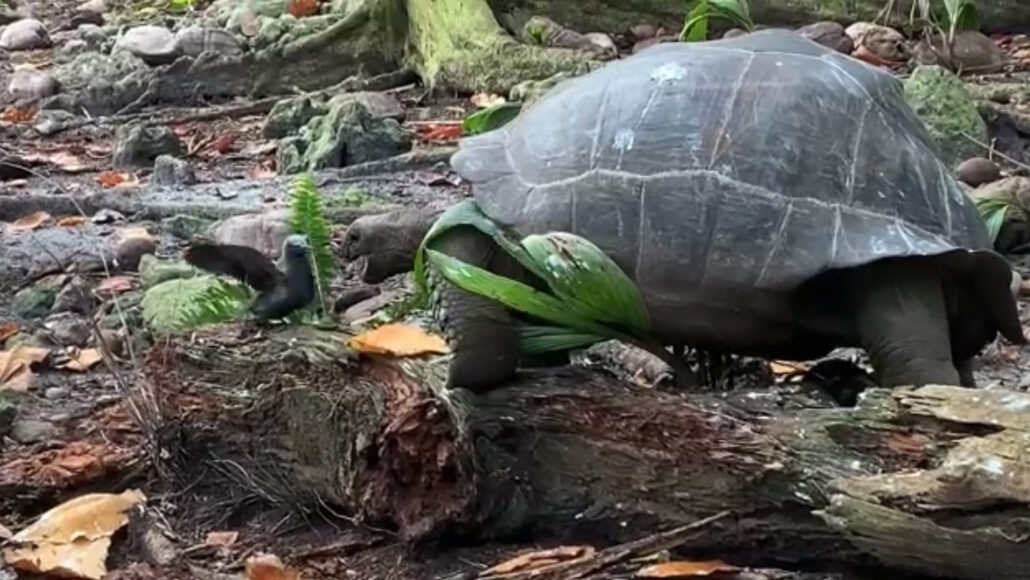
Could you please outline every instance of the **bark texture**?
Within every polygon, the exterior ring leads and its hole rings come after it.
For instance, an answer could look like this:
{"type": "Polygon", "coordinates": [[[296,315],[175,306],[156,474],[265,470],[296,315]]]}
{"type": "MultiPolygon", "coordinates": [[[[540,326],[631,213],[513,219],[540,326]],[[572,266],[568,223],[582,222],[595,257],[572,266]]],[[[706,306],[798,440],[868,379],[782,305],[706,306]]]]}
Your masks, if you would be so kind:
{"type": "Polygon", "coordinates": [[[574,367],[537,371],[483,397],[443,390],[444,360],[356,357],[345,348],[346,335],[308,329],[281,330],[262,340],[241,340],[237,330],[210,331],[153,351],[147,365],[142,399],[161,442],[165,474],[191,482],[204,469],[208,484],[223,490],[244,486],[265,497],[299,506],[329,505],[365,521],[392,526],[413,543],[448,534],[475,540],[556,536],[566,542],[620,542],[730,509],[736,513],[686,545],[747,565],[868,565],[949,578],[1007,580],[1026,578],[1028,504],[1030,500],[1030,394],[941,386],[869,392],[854,409],[818,407],[788,391],[671,395],[623,383],[605,373],[574,367]],[[237,466],[212,480],[210,465],[237,466]]]}

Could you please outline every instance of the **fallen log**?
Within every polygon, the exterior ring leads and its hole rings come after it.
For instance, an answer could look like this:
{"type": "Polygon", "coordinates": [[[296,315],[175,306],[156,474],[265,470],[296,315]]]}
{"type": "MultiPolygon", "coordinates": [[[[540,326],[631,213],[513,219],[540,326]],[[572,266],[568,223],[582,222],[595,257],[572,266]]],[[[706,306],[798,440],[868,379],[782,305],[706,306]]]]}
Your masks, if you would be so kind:
{"type": "Polygon", "coordinates": [[[527,372],[508,386],[482,396],[443,389],[444,359],[368,357],[347,350],[345,333],[301,328],[282,329],[260,339],[244,339],[232,327],[207,331],[156,347],[145,365],[140,401],[160,450],[160,472],[172,482],[195,484],[201,472],[210,490],[245,489],[265,499],[295,506],[329,505],[363,522],[392,528],[414,545],[445,537],[481,541],[531,537],[606,544],[627,541],[728,510],[732,511],[684,546],[742,566],[862,566],[945,578],[1023,580],[1030,555],[1025,528],[1030,500],[1030,394],[945,386],[867,391],[854,409],[815,405],[794,386],[753,392],[669,394],[621,382],[604,371],[570,366],[527,372]]]}

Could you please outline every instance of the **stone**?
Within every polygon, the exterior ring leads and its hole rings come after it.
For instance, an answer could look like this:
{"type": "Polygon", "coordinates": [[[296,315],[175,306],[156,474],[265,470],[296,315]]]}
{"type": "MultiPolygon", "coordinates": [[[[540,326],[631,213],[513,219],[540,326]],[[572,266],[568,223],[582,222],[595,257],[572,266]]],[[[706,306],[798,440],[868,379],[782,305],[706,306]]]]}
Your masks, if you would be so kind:
{"type": "Polygon", "coordinates": [[[839,23],[832,21],[820,21],[798,28],[797,33],[806,38],[827,47],[838,51],[845,54],[850,54],[854,49],[854,41],[845,32],[845,28],[839,23]]]}
{"type": "Polygon", "coordinates": [[[594,32],[583,35],[596,50],[613,57],[618,56],[618,49],[613,40],[608,34],[601,32],[594,32]]]}
{"type": "Polygon", "coordinates": [[[69,391],[67,388],[59,387],[48,387],[44,392],[44,397],[48,399],[54,400],[63,398],[68,395],[69,391]]]}
{"type": "Polygon", "coordinates": [[[124,353],[124,340],[122,332],[109,328],[101,328],[99,332],[102,340],[98,340],[96,346],[102,350],[105,348],[109,352],[115,356],[122,356],[124,353]]]}
{"type": "Polygon", "coordinates": [[[184,153],[180,140],[169,127],[161,126],[129,125],[120,127],[117,131],[112,161],[115,170],[129,170],[152,165],[158,156],[164,154],[180,156],[184,153]]]}
{"type": "Polygon", "coordinates": [[[316,101],[306,95],[277,101],[266,117],[262,129],[263,136],[272,139],[284,138],[295,133],[311,119],[318,115],[325,114],[326,108],[324,104],[316,101]]]}
{"type": "Polygon", "coordinates": [[[345,311],[352,306],[361,302],[367,300],[380,294],[380,290],[378,286],[366,285],[362,285],[357,287],[347,289],[341,292],[333,304],[333,313],[340,313],[345,311]]]}
{"type": "Polygon", "coordinates": [[[41,71],[31,68],[22,68],[17,70],[11,75],[8,87],[8,93],[17,100],[35,102],[56,94],[59,90],[59,83],[49,72],[41,71]]]}
{"type": "Polygon", "coordinates": [[[892,28],[882,25],[865,22],[856,22],[846,28],[845,33],[852,41],[854,45],[854,52],[860,55],[864,53],[868,56],[872,56],[883,61],[892,62],[903,62],[909,58],[909,51],[904,35],[892,28]]]}
{"type": "Polygon", "coordinates": [[[207,219],[196,216],[185,214],[179,214],[161,220],[161,228],[167,233],[178,238],[186,240],[191,240],[202,234],[206,230],[210,227],[211,221],[207,219]]]}
{"type": "Polygon", "coordinates": [[[326,168],[341,167],[388,158],[411,150],[412,138],[395,119],[377,117],[364,102],[350,98],[330,101],[328,113],[312,118],[301,131],[302,143],[295,143],[301,150],[301,160],[296,166],[279,168],[282,172],[315,171],[326,168]]]}
{"type": "Polygon", "coordinates": [[[79,9],[72,14],[69,20],[67,28],[72,29],[76,29],[84,25],[89,25],[102,26],[105,22],[105,18],[101,12],[90,10],[83,10],[79,9]]]}
{"type": "MultiPolygon", "coordinates": [[[[658,44],[678,41],[678,37],[674,35],[661,35],[641,40],[635,43],[631,49],[631,53],[635,54],[653,45],[658,44]]],[[[535,82],[533,81],[523,81],[526,82],[535,82]]]]}
{"type": "Polygon", "coordinates": [[[100,26],[89,24],[85,24],[78,27],[78,35],[80,40],[84,41],[91,50],[98,51],[102,51],[109,40],[107,35],[100,26]]]}
{"type": "Polygon", "coordinates": [[[208,235],[218,243],[241,245],[254,248],[273,259],[278,259],[281,252],[281,247],[286,238],[290,234],[289,219],[289,210],[278,210],[270,212],[257,214],[246,214],[228,217],[213,224],[208,231],[208,235]]]}
{"type": "Polygon", "coordinates": [[[190,306],[195,304],[200,300],[213,288],[218,287],[222,282],[215,277],[207,274],[198,276],[168,280],[160,283],[146,290],[141,304],[143,321],[155,335],[171,335],[189,329],[187,312],[190,306]]]}
{"type": "Polygon", "coordinates": [[[211,52],[226,56],[236,56],[243,53],[243,46],[231,33],[223,29],[197,26],[188,26],[177,31],[174,36],[174,44],[179,54],[196,57],[205,52],[211,52]]]}
{"type": "Polygon", "coordinates": [[[91,329],[89,324],[82,316],[69,312],[59,312],[48,317],[43,325],[46,331],[43,337],[58,346],[72,346],[83,347],[87,345],[91,336],[91,329]]]}
{"type": "Polygon", "coordinates": [[[56,297],[57,289],[30,286],[18,291],[11,300],[10,307],[13,313],[22,318],[31,319],[46,316],[50,311],[56,297]]]}
{"type": "Polygon", "coordinates": [[[723,34],[722,38],[729,39],[742,36],[747,34],[747,31],[739,28],[731,28],[723,34]]]}
{"type": "Polygon", "coordinates": [[[139,232],[133,231],[128,235],[123,236],[119,241],[115,251],[117,264],[120,270],[130,272],[135,271],[139,268],[140,261],[144,255],[150,255],[156,253],[157,245],[155,239],[144,231],[139,232]]]}
{"type": "Polygon", "coordinates": [[[961,181],[969,185],[974,188],[998,180],[1001,176],[1001,170],[997,163],[991,160],[981,157],[974,157],[966,160],[959,164],[956,170],[956,177],[961,181]]]}
{"type": "Polygon", "coordinates": [[[968,136],[984,144],[988,139],[986,123],[980,115],[974,100],[967,91],[961,79],[944,68],[937,65],[923,65],[916,68],[904,82],[904,94],[908,103],[927,127],[939,146],[943,158],[947,164],[953,166],[963,160],[979,155],[982,147],[969,140],[968,136]]]}
{"type": "Polygon", "coordinates": [[[142,257],[138,265],[138,269],[141,286],[145,290],[169,280],[187,278],[197,275],[199,271],[184,261],[162,261],[150,253],[142,257]]]}
{"type": "Polygon", "coordinates": [[[108,11],[109,8],[106,0],[88,0],[78,5],[77,10],[82,11],[86,11],[100,13],[102,14],[108,11]]]}
{"type": "Polygon", "coordinates": [[[999,72],[1010,63],[1009,57],[995,42],[981,32],[975,30],[959,31],[955,36],[950,55],[945,49],[945,37],[939,34],[929,39],[923,38],[913,49],[913,60],[916,64],[929,65],[936,64],[964,73],[986,74],[999,72]]]}
{"type": "Polygon", "coordinates": [[[152,183],[160,185],[192,185],[198,182],[194,169],[191,164],[187,161],[171,155],[163,154],[155,157],[152,179],[152,183]]]}
{"type": "Polygon", "coordinates": [[[655,37],[657,34],[657,29],[653,24],[642,23],[631,26],[629,30],[630,35],[634,41],[638,41],[655,37]]]}
{"type": "Polygon", "coordinates": [[[344,104],[348,102],[356,102],[366,109],[372,116],[380,118],[390,118],[398,120],[404,119],[406,111],[402,103],[394,96],[388,93],[367,91],[361,91],[350,93],[346,93],[335,96],[329,101],[328,106],[331,107],[344,104]]]}
{"type": "Polygon", "coordinates": [[[33,18],[25,18],[7,25],[0,34],[0,47],[9,51],[18,51],[48,48],[52,46],[52,41],[43,23],[33,18]]]}
{"type": "Polygon", "coordinates": [[[22,420],[15,420],[11,426],[10,437],[17,442],[24,445],[39,443],[54,439],[57,437],[59,431],[52,423],[40,420],[32,420],[24,419],[22,420]]]}
{"type": "Polygon", "coordinates": [[[69,312],[86,315],[90,314],[91,310],[96,303],[96,299],[89,285],[85,280],[78,276],[74,276],[57,294],[51,309],[51,313],[69,312]]]}
{"type": "Polygon", "coordinates": [[[115,50],[125,50],[138,57],[151,66],[166,64],[170,63],[180,56],[179,50],[176,44],[174,35],[170,30],[162,26],[148,25],[144,25],[131,28],[118,38],[114,46],[115,50]]]}
{"type": "Polygon", "coordinates": [[[72,113],[64,110],[54,109],[43,109],[38,112],[34,121],[33,129],[42,135],[47,136],[62,131],[78,121],[78,117],[72,113]]]}

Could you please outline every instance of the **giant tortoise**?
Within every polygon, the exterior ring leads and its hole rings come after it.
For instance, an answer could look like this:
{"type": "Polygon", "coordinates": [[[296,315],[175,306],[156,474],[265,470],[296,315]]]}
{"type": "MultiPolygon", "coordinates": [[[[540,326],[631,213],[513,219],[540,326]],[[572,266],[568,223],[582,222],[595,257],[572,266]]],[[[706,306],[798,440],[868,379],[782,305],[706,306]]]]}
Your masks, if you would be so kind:
{"type": "MultiPolygon", "coordinates": [[[[747,355],[802,360],[821,357],[838,347],[862,347],[868,352],[877,382],[884,386],[937,383],[975,386],[969,362],[999,333],[1011,342],[1025,344],[1012,285],[1020,280],[1004,257],[994,252],[977,210],[940,158],[932,137],[904,101],[900,82],[891,75],[786,30],[771,30],[711,42],[659,44],[555,87],[505,127],[465,139],[450,161],[454,170],[472,185],[477,206],[491,219],[519,235],[567,230],[599,246],[637,283],[650,315],[654,337],[664,343],[747,355]]],[[[498,303],[465,293],[437,277],[434,289],[442,307],[442,324],[453,351],[450,384],[476,390],[490,389],[513,377],[518,364],[515,317],[498,303]]],[[[356,220],[349,229],[343,251],[350,259],[365,257],[364,279],[371,283],[410,268],[415,248],[433,221],[432,215],[407,209],[356,220]]],[[[477,229],[458,226],[436,239],[434,248],[467,262],[524,280],[528,273],[477,229]]]]}

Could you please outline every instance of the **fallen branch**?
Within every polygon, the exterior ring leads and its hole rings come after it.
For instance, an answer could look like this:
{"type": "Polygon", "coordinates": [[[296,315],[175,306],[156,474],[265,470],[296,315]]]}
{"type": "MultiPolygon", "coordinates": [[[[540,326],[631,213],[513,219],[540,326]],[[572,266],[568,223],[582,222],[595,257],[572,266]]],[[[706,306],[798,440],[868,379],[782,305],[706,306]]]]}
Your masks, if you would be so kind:
{"type": "Polygon", "coordinates": [[[680,548],[705,551],[737,565],[875,566],[883,569],[965,579],[1014,580],[1025,577],[1025,548],[1017,531],[1030,501],[1030,455],[1023,452],[1030,429],[1030,394],[944,386],[868,391],[857,408],[821,408],[794,389],[718,396],[699,393],[671,395],[626,384],[605,373],[574,367],[529,371],[508,386],[479,397],[445,389],[443,360],[356,358],[345,346],[346,334],[291,327],[258,341],[241,342],[234,328],[205,332],[154,351],[146,365],[145,383],[160,403],[158,431],[175,424],[182,444],[164,450],[173,471],[188,480],[202,470],[215,490],[240,489],[295,505],[331,505],[360,521],[392,525],[407,541],[419,542],[444,535],[487,541],[525,535],[607,545],[650,535],[656,529],[684,526],[728,509],[737,515],[711,522],[704,533],[686,538],[680,548]],[[215,478],[209,468],[214,464],[236,466],[215,478]]]}

